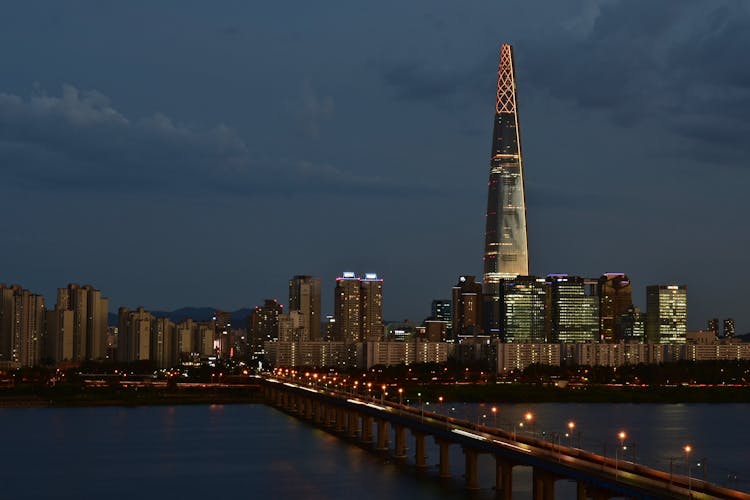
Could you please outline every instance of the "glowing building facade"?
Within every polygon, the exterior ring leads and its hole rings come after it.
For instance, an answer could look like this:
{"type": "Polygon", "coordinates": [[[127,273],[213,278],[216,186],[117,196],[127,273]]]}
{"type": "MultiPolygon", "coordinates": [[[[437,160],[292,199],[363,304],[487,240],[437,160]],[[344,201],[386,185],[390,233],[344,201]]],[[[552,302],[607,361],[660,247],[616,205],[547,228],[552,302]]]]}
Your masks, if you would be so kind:
{"type": "Polygon", "coordinates": [[[685,285],[653,285],[647,287],[646,334],[649,342],[656,343],[685,343],[687,328],[687,290],[685,285]]]}
{"type": "Polygon", "coordinates": [[[525,194],[519,123],[518,118],[515,73],[512,46],[503,43],[500,52],[500,56],[489,176],[484,258],[484,265],[485,323],[489,333],[498,334],[500,329],[500,280],[529,275],[525,194]]]}

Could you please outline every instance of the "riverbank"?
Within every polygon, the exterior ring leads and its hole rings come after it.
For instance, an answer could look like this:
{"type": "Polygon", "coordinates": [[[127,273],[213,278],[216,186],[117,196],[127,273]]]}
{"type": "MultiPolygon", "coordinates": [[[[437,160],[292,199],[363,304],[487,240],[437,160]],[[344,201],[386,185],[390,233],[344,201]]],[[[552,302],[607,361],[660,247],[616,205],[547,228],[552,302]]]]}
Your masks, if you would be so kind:
{"type": "Polygon", "coordinates": [[[197,404],[243,404],[263,402],[262,394],[258,387],[228,386],[229,387],[176,389],[149,388],[145,387],[124,389],[104,388],[47,388],[34,390],[9,388],[0,390],[0,408],[63,407],[120,406],[192,405],[197,404]]]}
{"type": "Polygon", "coordinates": [[[409,399],[413,399],[420,392],[424,401],[436,401],[441,396],[447,401],[454,401],[480,403],[660,403],[750,403],[750,387],[722,386],[705,387],[685,386],[608,386],[598,385],[558,387],[529,384],[430,384],[406,388],[409,399]]]}
{"type": "MultiPolygon", "coordinates": [[[[404,401],[437,401],[441,395],[445,402],[488,403],[617,403],[706,403],[711,404],[734,403],[750,403],[750,387],[723,386],[707,387],[677,386],[656,387],[626,386],[603,386],[595,385],[560,388],[552,386],[516,384],[442,384],[406,385],[403,397],[404,401]]],[[[211,404],[236,404],[263,403],[264,399],[259,386],[236,386],[180,387],[175,388],[153,387],[124,388],[112,387],[83,388],[72,386],[60,386],[52,388],[26,387],[0,389],[0,408],[31,407],[139,406],[211,404]]],[[[393,387],[389,399],[393,400],[393,387]]]]}

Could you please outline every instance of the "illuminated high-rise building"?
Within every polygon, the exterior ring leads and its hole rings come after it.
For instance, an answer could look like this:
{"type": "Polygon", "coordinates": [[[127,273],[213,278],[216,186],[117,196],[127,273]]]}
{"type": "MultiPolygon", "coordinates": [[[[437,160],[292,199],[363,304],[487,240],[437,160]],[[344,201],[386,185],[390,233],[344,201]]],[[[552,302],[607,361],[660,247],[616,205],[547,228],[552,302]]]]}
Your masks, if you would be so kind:
{"type": "Polygon", "coordinates": [[[334,318],[334,340],[348,342],[376,341],[381,339],[383,335],[382,306],[382,294],[383,280],[373,273],[366,273],[362,279],[352,272],[344,272],[342,276],[336,278],[336,284],[334,302],[335,311],[334,318]]]}
{"type": "Polygon", "coordinates": [[[628,277],[622,273],[605,273],[599,278],[598,285],[600,330],[600,340],[611,343],[617,341],[624,340],[625,335],[620,326],[619,318],[623,315],[627,313],[632,304],[632,286],[628,277]]]}
{"type": "Polygon", "coordinates": [[[707,331],[713,332],[716,337],[720,337],[719,319],[717,318],[713,318],[709,320],[708,319],[707,331]]]}
{"type": "Polygon", "coordinates": [[[321,335],[320,331],[322,318],[321,315],[321,280],[317,277],[301,275],[296,275],[289,282],[289,312],[300,311],[302,323],[301,325],[302,331],[300,340],[312,340],[316,341],[321,340],[321,335]]]}
{"type": "Polygon", "coordinates": [[[735,323],[734,319],[729,318],[723,320],[723,337],[728,339],[735,338],[735,323]]]}
{"type": "Polygon", "coordinates": [[[34,366],[40,363],[43,353],[45,326],[45,309],[44,298],[40,295],[34,294],[18,285],[14,285],[10,287],[0,284],[0,362],[8,362],[23,366],[34,366]]]}
{"type": "Polygon", "coordinates": [[[445,321],[449,322],[452,321],[452,304],[451,300],[445,299],[436,299],[432,301],[431,308],[431,319],[439,321],[445,321]]]}
{"type": "Polygon", "coordinates": [[[519,276],[513,279],[506,279],[501,282],[501,304],[503,340],[508,343],[519,342],[527,342],[544,343],[548,341],[550,334],[550,311],[549,302],[550,298],[549,285],[544,279],[530,276],[519,276]]]}
{"type": "Polygon", "coordinates": [[[599,339],[599,299],[596,293],[598,281],[564,274],[553,274],[546,277],[551,289],[550,309],[551,319],[551,342],[591,342],[599,339]]]}
{"type": "Polygon", "coordinates": [[[500,52],[488,189],[484,258],[485,324],[492,335],[500,332],[500,280],[529,275],[524,177],[517,103],[516,81],[512,46],[503,43],[500,52]]]}
{"type": "Polygon", "coordinates": [[[685,285],[653,285],[647,288],[646,335],[650,343],[685,343],[687,328],[687,290],[685,285]]]}
{"type": "Polygon", "coordinates": [[[383,335],[382,301],[383,297],[383,279],[379,278],[376,273],[366,273],[360,282],[361,311],[361,337],[362,341],[378,341],[382,339],[383,335]]]}
{"type": "Polygon", "coordinates": [[[482,317],[483,296],[482,285],[475,281],[475,276],[464,275],[459,277],[457,284],[452,289],[452,334],[454,338],[461,336],[471,336],[485,332],[482,327],[482,317]]]}
{"type": "Polygon", "coordinates": [[[361,341],[361,312],[360,279],[356,276],[354,272],[344,272],[341,276],[336,278],[336,282],[334,302],[334,317],[335,321],[334,328],[334,340],[338,341],[353,342],[357,342],[361,341]]]}
{"type": "Polygon", "coordinates": [[[266,299],[263,306],[256,306],[251,315],[248,322],[248,327],[249,347],[252,357],[259,359],[263,357],[264,353],[264,342],[274,341],[278,341],[279,329],[279,315],[283,314],[283,305],[278,303],[277,299],[266,299]]]}

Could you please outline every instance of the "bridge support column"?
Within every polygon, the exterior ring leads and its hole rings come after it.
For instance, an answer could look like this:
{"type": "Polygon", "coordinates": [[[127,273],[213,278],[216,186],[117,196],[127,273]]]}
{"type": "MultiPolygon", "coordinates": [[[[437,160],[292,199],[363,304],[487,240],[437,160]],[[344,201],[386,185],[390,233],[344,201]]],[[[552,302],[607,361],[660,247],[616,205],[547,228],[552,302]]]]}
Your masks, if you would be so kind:
{"type": "Polygon", "coordinates": [[[400,459],[406,458],[406,427],[399,425],[394,425],[395,434],[395,444],[394,457],[400,459]]]}
{"type": "Polygon", "coordinates": [[[344,432],[346,428],[346,421],[345,423],[346,415],[346,411],[342,408],[337,408],[336,413],[336,428],[335,426],[337,432],[344,432]]]}
{"type": "Polygon", "coordinates": [[[464,445],[463,450],[465,457],[465,484],[467,489],[472,490],[479,490],[477,464],[478,452],[465,446],[464,445]]]}
{"type": "Polygon", "coordinates": [[[534,500],[554,500],[554,484],[555,480],[554,476],[537,468],[533,468],[533,492],[532,496],[534,500]]]}
{"type": "Polygon", "coordinates": [[[512,470],[513,464],[508,460],[497,456],[495,457],[496,463],[496,482],[495,486],[497,497],[506,500],[512,500],[512,470]]]}
{"type": "Polygon", "coordinates": [[[415,462],[417,467],[422,469],[427,468],[425,446],[425,434],[421,432],[415,431],[411,431],[415,438],[415,462]]]}
{"type": "Polygon", "coordinates": [[[577,500],[587,500],[588,498],[588,491],[587,484],[581,481],[577,481],[577,500]]]}
{"type": "Polygon", "coordinates": [[[332,406],[327,407],[325,426],[329,428],[336,428],[337,409],[332,406]]]}
{"type": "Polygon", "coordinates": [[[348,437],[355,438],[359,437],[359,415],[354,410],[349,410],[347,415],[348,437]]]}
{"type": "Polygon", "coordinates": [[[387,420],[381,419],[377,419],[377,444],[376,449],[380,451],[387,451],[389,448],[389,425],[387,420]]]}
{"type": "Polygon", "coordinates": [[[581,495],[580,489],[577,497],[587,499],[585,498],[590,498],[594,500],[608,500],[613,497],[613,494],[605,490],[598,488],[589,487],[586,485],[584,485],[584,491],[583,493],[584,497],[579,496],[581,495]]]}
{"type": "Polygon", "coordinates": [[[324,404],[321,402],[317,402],[316,405],[316,423],[320,425],[324,425],[325,419],[326,408],[324,404]]]}
{"type": "Polygon", "coordinates": [[[363,443],[373,443],[373,417],[365,415],[362,415],[362,432],[361,434],[363,443]]]}
{"type": "Polygon", "coordinates": [[[439,447],[439,478],[448,478],[451,476],[450,471],[450,456],[449,451],[450,443],[446,441],[435,439],[439,447]]]}
{"type": "Polygon", "coordinates": [[[305,417],[308,421],[313,419],[313,407],[312,402],[310,399],[306,399],[304,404],[305,410],[305,417]]]}

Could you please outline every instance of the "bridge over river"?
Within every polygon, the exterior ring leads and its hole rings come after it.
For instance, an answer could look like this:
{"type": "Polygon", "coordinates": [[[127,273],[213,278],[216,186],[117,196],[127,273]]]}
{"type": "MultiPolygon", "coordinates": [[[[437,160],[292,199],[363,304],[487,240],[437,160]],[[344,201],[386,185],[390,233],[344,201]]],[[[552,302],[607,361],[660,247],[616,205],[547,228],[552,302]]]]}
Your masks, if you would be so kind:
{"type": "Polygon", "coordinates": [[[513,466],[532,467],[532,490],[534,500],[552,500],[555,495],[554,482],[561,479],[576,481],[577,499],[607,499],[617,497],[644,499],[737,499],[750,500],[750,495],[688,476],[676,475],[629,461],[604,456],[580,449],[458,419],[408,406],[334,390],[311,387],[292,379],[265,377],[261,382],[267,403],[344,438],[355,440],[380,452],[390,454],[396,459],[406,459],[408,451],[412,451],[417,468],[428,468],[425,441],[430,436],[439,448],[439,473],[441,477],[450,477],[450,446],[461,446],[465,460],[465,483],[468,490],[480,489],[477,465],[479,454],[489,454],[495,458],[495,489],[499,498],[508,499],[513,498],[512,471],[513,466]],[[413,450],[408,448],[409,434],[413,437],[413,450]]]}

